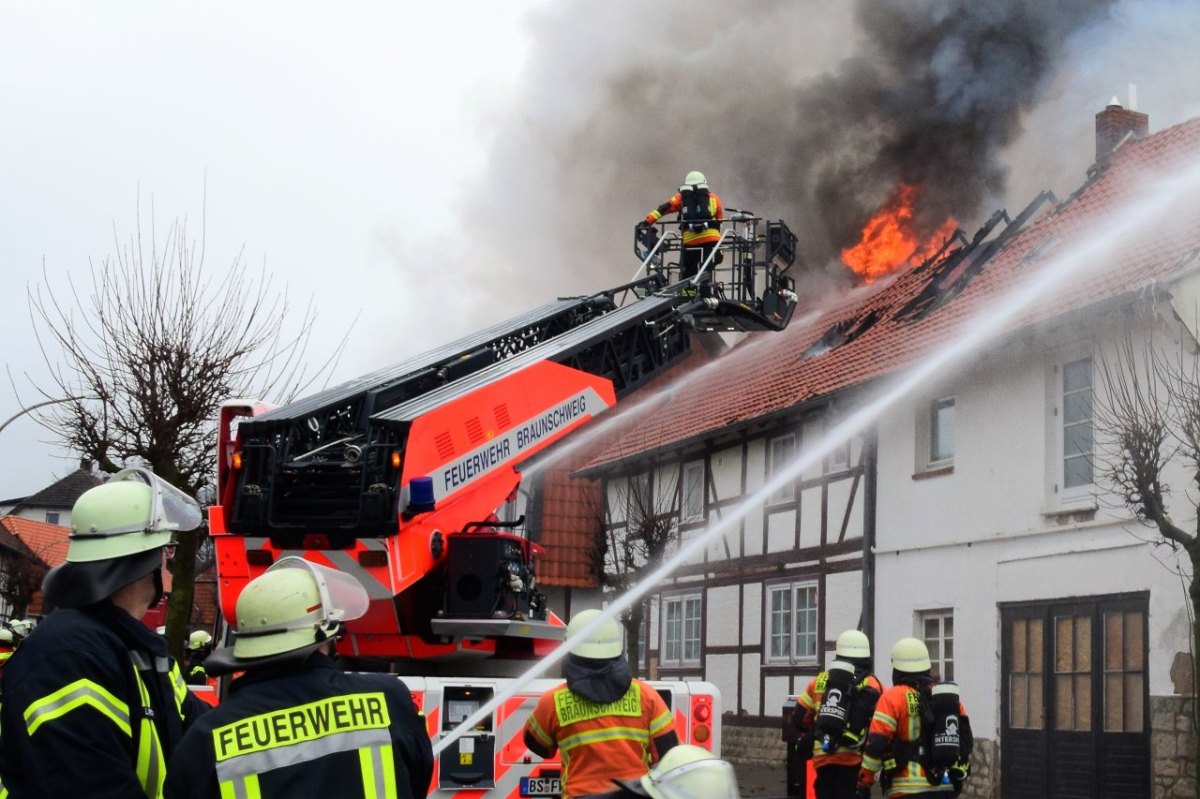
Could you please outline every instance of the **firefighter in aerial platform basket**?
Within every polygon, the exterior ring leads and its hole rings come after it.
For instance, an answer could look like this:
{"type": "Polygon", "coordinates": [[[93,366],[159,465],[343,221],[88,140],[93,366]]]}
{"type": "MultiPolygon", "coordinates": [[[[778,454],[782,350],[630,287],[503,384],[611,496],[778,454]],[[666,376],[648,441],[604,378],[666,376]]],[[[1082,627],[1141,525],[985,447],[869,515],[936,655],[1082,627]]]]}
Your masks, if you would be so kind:
{"type": "Polygon", "coordinates": [[[791,722],[804,734],[801,745],[811,745],[812,759],[816,774],[815,788],[817,799],[854,799],[862,757],[862,750],[867,730],[883,687],[873,673],[870,643],[866,635],[859,630],[846,630],[838,636],[835,649],[835,661],[809,683],[797,704],[791,722]]]}
{"type": "Polygon", "coordinates": [[[67,559],[46,574],[42,589],[46,603],[56,609],[40,623],[3,670],[3,704],[0,711],[0,778],[12,797],[122,797],[159,795],[167,761],[189,725],[209,708],[188,692],[178,666],[168,657],[166,641],[145,626],[141,619],[162,595],[164,555],[172,547],[174,533],[195,529],[203,519],[198,503],[145,469],[127,469],[82,494],[73,506],[67,559]]]}
{"type": "Polygon", "coordinates": [[[959,698],[957,685],[950,682],[936,683],[931,675],[932,664],[925,644],[916,638],[903,638],[896,642],[892,650],[893,686],[885,691],[879,701],[868,732],[859,779],[858,796],[863,799],[870,795],[870,788],[879,774],[884,796],[889,799],[902,798],[958,796],[969,773],[969,763],[973,742],[969,719],[959,698]]]}
{"type": "MultiPolygon", "coordinates": [[[[657,762],[679,742],[672,717],[663,699],[653,687],[634,677],[625,658],[621,624],[608,618],[597,630],[573,643],[564,663],[565,682],[542,694],[526,723],[523,740],[530,751],[541,757],[549,757],[559,750],[562,763],[563,799],[576,799],[613,790],[613,779],[638,779],[647,773],[649,763],[657,762]]],[[[580,632],[600,615],[599,610],[584,610],[574,616],[567,627],[567,640],[579,638],[580,632]]]]}
{"type": "MultiPolygon", "coordinates": [[[[705,176],[699,170],[687,173],[683,184],[676,194],[647,214],[642,225],[648,227],[653,225],[666,214],[677,213],[682,233],[681,279],[687,279],[696,275],[700,267],[713,251],[720,239],[724,209],[720,197],[709,189],[705,176]]],[[[719,252],[712,262],[714,266],[722,260],[719,252]]],[[[711,279],[711,270],[702,279],[705,283],[711,279]]]]}
{"type": "Polygon", "coordinates": [[[431,744],[408,687],[392,674],[344,674],[332,660],[335,642],[346,621],[362,617],[370,602],[362,586],[351,576],[296,557],[284,557],[246,585],[237,600],[234,646],[216,650],[205,662],[209,674],[246,673],[232,682],[231,695],[190,729],[169,764],[164,799],[236,797],[356,796],[417,798],[427,796],[434,765],[431,744]]]}

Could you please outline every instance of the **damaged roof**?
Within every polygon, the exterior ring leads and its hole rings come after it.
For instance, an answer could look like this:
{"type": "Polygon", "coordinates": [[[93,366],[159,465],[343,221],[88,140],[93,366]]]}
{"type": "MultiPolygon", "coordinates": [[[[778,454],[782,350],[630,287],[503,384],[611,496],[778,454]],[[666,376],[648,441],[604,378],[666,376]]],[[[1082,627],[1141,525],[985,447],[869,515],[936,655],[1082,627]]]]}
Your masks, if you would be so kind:
{"type": "MultiPolygon", "coordinates": [[[[646,456],[737,428],[901,371],[958,336],[964,324],[1073,244],[1105,233],[1095,225],[1129,212],[1149,176],[1176,173],[1200,160],[1200,119],[1193,119],[1139,140],[1128,140],[1104,162],[1094,166],[1083,186],[1061,204],[1045,193],[1014,219],[993,217],[973,240],[949,249],[946,259],[914,268],[876,285],[855,289],[807,316],[800,311],[784,332],[755,334],[732,351],[698,381],[687,381],[670,392],[670,405],[677,411],[632,417],[621,435],[590,461],[584,473],[604,471],[633,455],[646,456]]],[[[1200,264],[1200,224],[1189,214],[1163,215],[1108,251],[1107,257],[1083,276],[1026,310],[1008,328],[1013,331],[1161,284],[1200,264]]]]}

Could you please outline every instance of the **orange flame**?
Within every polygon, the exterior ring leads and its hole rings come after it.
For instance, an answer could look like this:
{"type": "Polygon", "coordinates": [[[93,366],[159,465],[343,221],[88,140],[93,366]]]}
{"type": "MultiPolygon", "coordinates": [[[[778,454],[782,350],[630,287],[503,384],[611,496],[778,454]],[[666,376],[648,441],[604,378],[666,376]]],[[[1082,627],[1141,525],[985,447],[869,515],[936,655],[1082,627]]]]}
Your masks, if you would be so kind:
{"type": "Polygon", "coordinates": [[[934,254],[957,228],[957,222],[952,218],[947,218],[933,236],[922,242],[913,222],[915,204],[919,193],[918,187],[908,184],[901,184],[885,205],[864,225],[859,243],[841,252],[842,262],[868,283],[903,267],[919,264],[934,254]]]}

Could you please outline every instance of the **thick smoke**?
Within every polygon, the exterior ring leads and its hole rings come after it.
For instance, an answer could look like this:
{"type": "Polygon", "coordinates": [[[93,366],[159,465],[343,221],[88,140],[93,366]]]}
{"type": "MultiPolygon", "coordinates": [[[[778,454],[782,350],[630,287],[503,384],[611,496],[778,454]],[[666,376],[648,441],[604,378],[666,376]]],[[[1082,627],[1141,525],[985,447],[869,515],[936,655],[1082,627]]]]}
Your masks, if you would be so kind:
{"type": "MultiPolygon", "coordinates": [[[[1147,51],[1136,26],[1148,12],[1161,19],[1151,30],[1194,30],[1198,5],[1190,0],[1073,0],[860,0],[856,5],[788,0],[739,4],[710,0],[651,5],[617,0],[601,4],[553,3],[531,26],[537,44],[523,71],[522,93],[495,113],[494,141],[484,173],[465,205],[463,248],[454,257],[459,290],[493,305],[486,319],[465,321],[464,331],[558,295],[595,290],[625,281],[637,266],[632,253],[633,224],[676,190],[686,171],[700,169],[727,205],[786,221],[800,237],[802,269],[850,281],[837,256],[856,241],[863,224],[902,182],[922,185],[917,220],[929,233],[950,215],[970,227],[1010,198],[1017,211],[1042,188],[1065,189],[1041,183],[1055,159],[1071,163],[1069,191],[1082,182],[1091,154],[1092,117],[1134,74],[1108,75],[1094,68],[1097,56],[1147,51]],[[1071,159],[1045,153],[1040,172],[1022,182],[1022,197],[1006,197],[1013,146],[1021,145],[1023,126],[1047,96],[1081,76],[1097,94],[1076,100],[1069,120],[1044,118],[1044,127],[1072,130],[1071,159]],[[1104,41],[1110,52],[1096,55],[1085,43],[1104,41]],[[1126,29],[1113,33],[1114,8],[1126,29]]],[[[1195,47],[1183,35],[1181,53],[1195,65],[1195,47]]]]}

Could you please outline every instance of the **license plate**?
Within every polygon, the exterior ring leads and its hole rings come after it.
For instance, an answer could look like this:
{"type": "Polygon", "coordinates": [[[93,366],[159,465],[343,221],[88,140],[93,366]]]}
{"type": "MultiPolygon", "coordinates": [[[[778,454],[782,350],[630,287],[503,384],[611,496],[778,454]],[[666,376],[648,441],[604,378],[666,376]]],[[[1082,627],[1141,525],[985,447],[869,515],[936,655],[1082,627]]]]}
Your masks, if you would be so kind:
{"type": "Polygon", "coordinates": [[[520,778],[519,791],[520,796],[525,797],[557,796],[561,795],[560,777],[531,777],[525,776],[520,778]]]}

